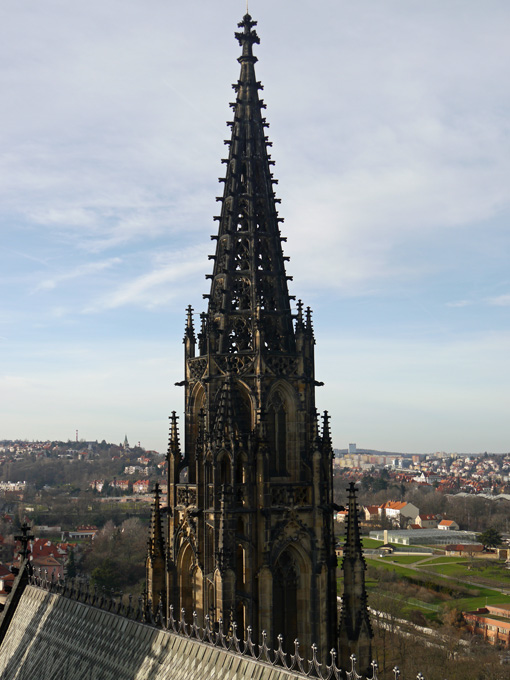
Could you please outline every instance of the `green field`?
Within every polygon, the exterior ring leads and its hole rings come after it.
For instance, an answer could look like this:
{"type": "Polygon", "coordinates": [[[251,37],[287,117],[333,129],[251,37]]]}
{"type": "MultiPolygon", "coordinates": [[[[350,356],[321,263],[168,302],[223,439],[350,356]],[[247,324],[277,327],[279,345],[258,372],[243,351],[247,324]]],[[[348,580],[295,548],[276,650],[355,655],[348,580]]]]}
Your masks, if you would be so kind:
{"type": "Polygon", "coordinates": [[[467,598],[461,598],[453,600],[447,603],[447,606],[456,608],[460,610],[467,611],[474,610],[480,607],[484,607],[487,604],[491,605],[502,604],[506,604],[510,603],[510,595],[505,595],[494,593],[494,591],[488,591],[490,594],[482,596],[467,598]]]}
{"type": "Polygon", "coordinates": [[[424,561],[422,566],[426,567],[425,566],[438,564],[442,564],[446,563],[449,564],[466,562],[466,558],[462,557],[449,557],[441,556],[443,557],[423,558],[428,561],[424,561]]]}
{"type": "Polygon", "coordinates": [[[469,574],[465,565],[461,563],[457,563],[455,564],[450,564],[430,565],[426,564],[420,565],[423,569],[428,571],[432,573],[443,574],[454,577],[459,578],[467,577],[469,574]]]}
{"type": "Polygon", "coordinates": [[[393,554],[384,558],[384,560],[390,562],[398,564],[412,564],[416,562],[420,561],[424,559],[424,555],[397,555],[393,554]]]}
{"type": "Polygon", "coordinates": [[[384,542],[382,541],[377,540],[364,537],[362,539],[362,544],[364,548],[371,548],[369,549],[377,548],[384,544],[384,542]]]}
{"type": "Polygon", "coordinates": [[[487,564],[479,563],[471,566],[468,562],[458,562],[453,564],[433,565],[424,564],[419,567],[432,573],[443,574],[461,579],[469,579],[478,582],[488,582],[497,587],[507,588],[510,587],[510,571],[503,568],[502,565],[493,563],[487,564]]]}
{"type": "Polygon", "coordinates": [[[399,564],[390,562],[385,558],[378,560],[372,559],[369,557],[365,557],[367,565],[392,571],[396,573],[410,578],[414,578],[419,577],[419,572],[404,567],[399,564]]]}
{"type": "MultiPolygon", "coordinates": [[[[392,555],[381,559],[366,558],[367,564],[378,569],[390,571],[402,577],[408,577],[414,583],[421,581],[423,585],[434,597],[428,602],[422,602],[417,598],[407,597],[404,610],[419,609],[429,618],[434,618],[437,612],[444,607],[455,608],[462,610],[473,610],[486,604],[510,603],[510,596],[497,592],[497,588],[510,588],[510,572],[504,569],[503,564],[486,561],[474,563],[458,557],[435,557],[427,560],[421,556],[392,555]],[[449,596],[442,592],[436,594],[430,587],[431,581],[443,586],[451,585],[453,589],[449,596]],[[405,567],[420,561],[416,569],[405,567]],[[459,580],[442,579],[442,574],[459,580]],[[471,590],[473,597],[466,596],[471,590]],[[454,592],[461,588],[456,597],[454,592]],[[478,580],[486,582],[478,585],[478,580]]],[[[391,599],[400,599],[392,593],[390,585],[382,582],[371,586],[371,590],[391,599]]]]}

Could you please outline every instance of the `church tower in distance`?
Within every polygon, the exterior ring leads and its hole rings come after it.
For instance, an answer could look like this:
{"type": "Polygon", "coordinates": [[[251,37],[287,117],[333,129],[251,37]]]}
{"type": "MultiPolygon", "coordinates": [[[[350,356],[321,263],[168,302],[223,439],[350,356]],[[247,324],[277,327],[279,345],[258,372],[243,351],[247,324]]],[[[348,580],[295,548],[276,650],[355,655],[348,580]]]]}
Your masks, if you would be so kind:
{"type": "MultiPolygon", "coordinates": [[[[275,186],[263,111],[265,105],[258,95],[263,86],[256,80],[253,45],[260,42],[250,15],[246,13],[235,36],[242,47],[240,77],[236,84],[228,152],[223,188],[217,234],[211,237],[216,243],[212,274],[206,276],[211,282],[207,310],[195,328],[193,308],[188,307],[185,334],[185,416],[181,434],[175,411],[171,417],[168,462],[168,518],[165,545],[166,592],[162,600],[177,613],[184,609],[189,622],[194,611],[201,626],[208,615],[214,628],[222,620],[225,633],[236,622],[238,637],[243,638],[249,625],[255,642],[265,629],[269,646],[278,647],[278,635],[284,636],[283,650],[294,652],[294,639],[305,649],[315,642],[319,658],[326,660],[331,649],[338,647],[336,562],[333,522],[332,445],[327,411],[319,420],[315,405],[314,340],[311,311],[299,301],[292,312],[282,244],[275,186]]],[[[148,563],[148,599],[155,605],[161,574],[151,573],[153,563],[160,572],[159,501],[152,528],[151,559],[148,563]]]]}

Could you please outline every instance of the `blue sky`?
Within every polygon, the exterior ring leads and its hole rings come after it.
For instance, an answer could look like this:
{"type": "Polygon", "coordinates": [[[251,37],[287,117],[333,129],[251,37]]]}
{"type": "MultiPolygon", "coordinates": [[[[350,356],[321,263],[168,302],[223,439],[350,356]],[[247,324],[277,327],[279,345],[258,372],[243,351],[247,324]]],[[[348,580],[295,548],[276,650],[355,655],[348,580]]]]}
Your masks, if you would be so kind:
{"type": "MultiPolygon", "coordinates": [[[[292,292],[313,307],[317,344],[318,407],[331,411],[335,447],[357,446],[406,452],[510,450],[509,423],[510,253],[510,135],[509,44],[510,6],[506,0],[410,0],[374,1],[251,0],[250,11],[259,24],[257,76],[263,81],[285,233],[292,292]]],[[[0,276],[0,438],[73,438],[123,440],[164,451],[169,411],[183,411],[183,392],[172,385],[182,379],[184,309],[189,303],[202,312],[215,214],[230,114],[231,84],[237,80],[239,48],[232,35],[246,7],[242,1],[171,3],[161,0],[72,3],[56,0],[30,1],[0,8],[2,35],[0,43],[0,235],[3,255],[0,276]]]]}

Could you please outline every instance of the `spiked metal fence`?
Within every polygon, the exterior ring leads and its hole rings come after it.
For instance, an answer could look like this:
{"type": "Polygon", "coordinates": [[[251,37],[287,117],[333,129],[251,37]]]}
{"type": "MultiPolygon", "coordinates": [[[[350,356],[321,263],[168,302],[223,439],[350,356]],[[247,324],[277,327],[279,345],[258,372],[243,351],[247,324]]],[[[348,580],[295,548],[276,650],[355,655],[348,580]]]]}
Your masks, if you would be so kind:
{"type": "MultiPolygon", "coordinates": [[[[294,654],[283,652],[283,636],[278,636],[278,649],[270,649],[267,644],[267,633],[262,631],[260,644],[252,642],[252,629],[248,626],[246,630],[247,640],[242,640],[236,636],[237,626],[235,622],[229,625],[229,630],[225,633],[222,618],[213,626],[209,616],[205,615],[205,627],[199,626],[197,614],[193,613],[193,623],[187,623],[184,608],[180,612],[180,618],[174,618],[174,610],[171,605],[168,620],[164,614],[161,601],[155,615],[149,602],[147,604],[141,596],[134,600],[129,594],[126,601],[122,593],[91,585],[87,579],[62,579],[53,575],[50,579],[46,570],[37,569],[30,575],[28,581],[30,585],[138,622],[147,625],[160,628],[170,633],[222,649],[239,656],[250,658],[264,664],[284,669],[295,676],[320,680],[379,680],[377,662],[372,662],[371,677],[362,676],[357,672],[356,657],[351,655],[351,669],[341,669],[336,665],[337,653],[333,648],[330,653],[331,661],[329,665],[320,662],[317,658],[317,647],[314,643],[311,647],[311,659],[302,658],[299,640],[294,641],[294,654]]],[[[402,680],[399,668],[393,668],[394,680],[402,680]]],[[[416,680],[425,680],[424,676],[419,672],[416,680]]]]}

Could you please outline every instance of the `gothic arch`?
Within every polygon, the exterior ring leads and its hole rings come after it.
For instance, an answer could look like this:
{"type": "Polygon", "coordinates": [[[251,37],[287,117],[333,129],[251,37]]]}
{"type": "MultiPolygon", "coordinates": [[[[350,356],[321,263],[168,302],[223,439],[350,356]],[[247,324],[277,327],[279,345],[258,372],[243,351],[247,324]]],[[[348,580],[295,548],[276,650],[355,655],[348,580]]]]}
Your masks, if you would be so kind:
{"type": "Polygon", "coordinates": [[[193,416],[198,416],[200,409],[204,406],[205,402],[205,388],[201,382],[197,382],[192,391],[189,398],[189,402],[188,406],[190,411],[192,412],[193,416]]]}
{"type": "Polygon", "coordinates": [[[239,599],[236,604],[236,617],[237,629],[236,634],[238,638],[245,641],[247,637],[246,633],[247,621],[247,608],[246,603],[243,599],[239,599]]]}
{"type": "Polygon", "coordinates": [[[219,477],[219,484],[232,486],[232,462],[230,454],[223,448],[218,454],[216,460],[216,470],[219,477]]]}
{"type": "Polygon", "coordinates": [[[254,426],[255,399],[251,390],[245,382],[241,380],[236,380],[236,389],[244,407],[245,411],[245,421],[248,432],[252,430],[254,426]]]}
{"type": "Polygon", "coordinates": [[[278,635],[282,635],[284,640],[283,646],[286,651],[293,652],[295,639],[299,639],[300,643],[305,645],[310,643],[311,629],[309,618],[300,614],[311,611],[310,590],[312,571],[310,561],[302,549],[289,543],[279,554],[273,566],[273,628],[275,641],[278,635]]]}
{"type": "Polygon", "coordinates": [[[244,546],[239,542],[236,547],[236,586],[237,590],[243,591],[247,582],[247,555],[244,546]]]}
{"type": "Polygon", "coordinates": [[[213,507],[214,503],[213,478],[214,473],[213,470],[213,461],[211,453],[209,452],[206,457],[204,465],[205,498],[205,506],[209,508],[209,507],[213,507]]]}
{"type": "Polygon", "coordinates": [[[189,424],[186,432],[187,442],[185,449],[187,453],[189,468],[189,483],[196,483],[195,444],[198,438],[200,423],[200,410],[205,407],[206,393],[203,385],[199,381],[195,386],[189,398],[188,411],[191,417],[186,419],[189,424]]]}
{"type": "Polygon", "coordinates": [[[271,474],[275,477],[291,477],[291,481],[297,481],[299,477],[299,458],[298,443],[299,435],[297,427],[297,400],[295,391],[289,383],[283,380],[278,380],[272,385],[267,398],[267,414],[268,436],[271,452],[271,474]]]}
{"type": "Polygon", "coordinates": [[[179,578],[180,607],[185,609],[187,619],[190,620],[196,604],[196,595],[194,591],[194,579],[193,574],[196,564],[194,552],[190,543],[186,541],[181,546],[177,560],[177,571],[179,578]]]}

